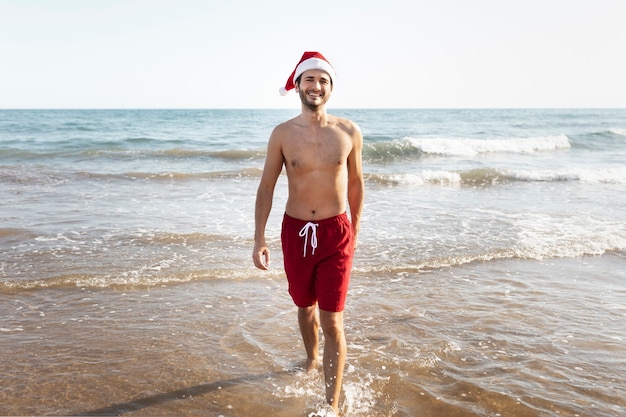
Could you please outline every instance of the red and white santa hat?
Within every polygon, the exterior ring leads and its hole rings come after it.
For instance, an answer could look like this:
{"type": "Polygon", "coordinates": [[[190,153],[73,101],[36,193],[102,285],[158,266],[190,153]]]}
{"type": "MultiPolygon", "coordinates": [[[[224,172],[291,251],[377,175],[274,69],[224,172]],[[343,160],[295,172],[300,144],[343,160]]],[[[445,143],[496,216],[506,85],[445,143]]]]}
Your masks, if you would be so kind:
{"type": "Polygon", "coordinates": [[[280,95],[285,96],[291,90],[295,88],[295,81],[300,75],[306,71],[314,69],[322,70],[328,73],[333,82],[335,78],[335,73],[333,68],[323,55],[318,52],[305,52],[284,86],[279,89],[280,95]]]}

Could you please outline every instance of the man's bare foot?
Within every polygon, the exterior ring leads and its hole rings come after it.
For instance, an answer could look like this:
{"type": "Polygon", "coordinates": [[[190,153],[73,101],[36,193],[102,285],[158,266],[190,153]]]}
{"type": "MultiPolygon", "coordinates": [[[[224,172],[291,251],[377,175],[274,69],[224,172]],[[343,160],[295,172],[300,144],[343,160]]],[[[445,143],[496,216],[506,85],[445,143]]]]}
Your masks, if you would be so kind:
{"type": "Polygon", "coordinates": [[[306,372],[309,373],[313,371],[317,371],[321,367],[321,363],[316,359],[307,359],[306,364],[306,372]]]}
{"type": "Polygon", "coordinates": [[[315,412],[309,413],[308,417],[335,417],[339,416],[338,411],[333,408],[333,407],[329,405],[325,405],[320,407],[320,409],[315,412]]]}

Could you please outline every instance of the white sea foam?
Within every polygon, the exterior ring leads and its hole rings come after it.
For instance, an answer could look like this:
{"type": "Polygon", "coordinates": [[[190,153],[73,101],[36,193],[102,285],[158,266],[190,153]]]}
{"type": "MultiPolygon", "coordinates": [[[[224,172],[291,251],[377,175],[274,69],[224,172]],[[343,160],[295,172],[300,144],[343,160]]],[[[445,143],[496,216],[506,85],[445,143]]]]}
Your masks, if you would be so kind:
{"type": "Polygon", "coordinates": [[[582,223],[580,218],[561,218],[557,219],[548,215],[536,213],[528,215],[516,221],[516,226],[519,230],[518,235],[518,245],[516,251],[516,255],[523,258],[538,259],[566,257],[572,258],[587,255],[600,255],[612,250],[624,250],[626,246],[626,229],[621,224],[588,217],[582,223]]]}
{"type": "Polygon", "coordinates": [[[504,171],[506,176],[519,180],[526,181],[578,181],[584,183],[588,183],[595,184],[599,183],[616,184],[626,184],[626,167],[598,169],[579,168],[547,170],[526,170],[504,171]]]}
{"type": "Polygon", "coordinates": [[[435,185],[452,186],[484,184],[495,184],[508,181],[553,182],[578,182],[592,184],[626,184],[626,167],[601,168],[595,169],[576,167],[578,168],[544,169],[473,169],[459,172],[444,170],[423,170],[413,173],[383,173],[370,175],[366,180],[385,185],[403,185],[418,186],[430,184],[435,185]]]}
{"type": "Polygon", "coordinates": [[[568,137],[564,135],[553,136],[522,138],[500,139],[434,138],[414,138],[410,137],[406,138],[411,144],[425,154],[470,157],[485,153],[496,153],[500,152],[511,153],[530,153],[542,151],[550,151],[570,148],[571,147],[568,137]]]}
{"type": "Polygon", "coordinates": [[[461,177],[459,173],[448,171],[426,170],[422,170],[415,173],[394,173],[376,174],[370,175],[367,179],[378,183],[390,185],[421,185],[428,184],[451,185],[459,185],[461,182],[461,177]]]}
{"type": "MultiPolygon", "coordinates": [[[[370,416],[380,394],[375,387],[376,383],[386,383],[389,378],[368,373],[360,374],[354,366],[348,365],[345,371],[343,386],[344,398],[341,405],[343,415],[362,416],[370,416]]],[[[315,373],[300,373],[292,384],[277,388],[273,394],[278,398],[306,398],[308,407],[317,410],[309,414],[310,417],[335,417],[334,411],[325,404],[323,392],[322,374],[315,373]]]]}

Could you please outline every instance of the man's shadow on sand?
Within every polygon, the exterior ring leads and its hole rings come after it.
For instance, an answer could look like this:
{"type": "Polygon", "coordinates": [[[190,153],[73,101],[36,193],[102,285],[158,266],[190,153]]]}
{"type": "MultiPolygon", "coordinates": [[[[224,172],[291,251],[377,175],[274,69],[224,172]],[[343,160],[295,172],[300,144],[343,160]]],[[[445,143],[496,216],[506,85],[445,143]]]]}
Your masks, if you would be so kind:
{"type": "Polygon", "coordinates": [[[267,379],[287,374],[292,374],[296,371],[287,371],[283,371],[243,377],[234,379],[214,382],[192,386],[169,392],[156,394],[128,402],[115,404],[110,406],[88,411],[81,412],[70,415],[75,417],[82,416],[117,416],[165,403],[193,396],[197,396],[245,383],[267,379]]]}

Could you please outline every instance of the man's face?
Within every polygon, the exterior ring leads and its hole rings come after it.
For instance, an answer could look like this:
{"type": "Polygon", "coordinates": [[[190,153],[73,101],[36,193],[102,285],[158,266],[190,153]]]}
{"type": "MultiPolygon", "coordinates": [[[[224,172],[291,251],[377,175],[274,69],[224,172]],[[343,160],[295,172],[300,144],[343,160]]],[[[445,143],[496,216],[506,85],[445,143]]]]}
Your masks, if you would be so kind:
{"type": "Polygon", "coordinates": [[[301,76],[299,86],[296,86],[298,92],[302,103],[312,110],[315,110],[325,105],[329,99],[332,88],[331,77],[324,71],[315,69],[306,71],[301,76]]]}

